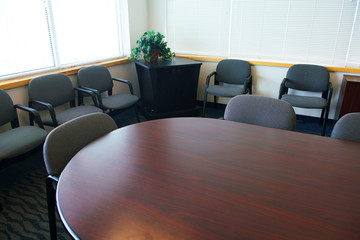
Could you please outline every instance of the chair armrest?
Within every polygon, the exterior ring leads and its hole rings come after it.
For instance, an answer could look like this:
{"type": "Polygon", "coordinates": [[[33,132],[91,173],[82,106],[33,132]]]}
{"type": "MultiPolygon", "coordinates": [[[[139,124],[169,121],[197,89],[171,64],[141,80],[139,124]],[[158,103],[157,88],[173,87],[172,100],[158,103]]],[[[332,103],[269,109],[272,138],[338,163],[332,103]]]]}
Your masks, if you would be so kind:
{"type": "Polygon", "coordinates": [[[129,87],[130,92],[133,96],[134,94],[132,85],[130,81],[118,78],[112,78],[112,80],[124,83],[128,85],[129,87]]]}
{"type": "Polygon", "coordinates": [[[93,102],[95,106],[99,107],[98,101],[96,100],[97,96],[97,93],[94,93],[96,92],[92,90],[94,90],[98,91],[95,89],[89,90],[91,89],[81,88],[75,87],[74,90],[88,94],[92,97],[93,102]]]}
{"type": "Polygon", "coordinates": [[[205,89],[208,88],[210,80],[211,77],[216,75],[216,72],[215,71],[211,73],[207,76],[206,81],[205,89]]]}
{"type": "Polygon", "coordinates": [[[15,106],[15,107],[28,112],[28,113],[32,115],[32,116],[35,120],[35,121],[38,125],[39,127],[44,129],[44,126],[42,121],[40,117],[40,115],[37,110],[34,109],[23,105],[17,104],[13,106],[15,106]]]}
{"type": "Polygon", "coordinates": [[[45,107],[49,110],[50,116],[52,120],[54,128],[55,127],[58,125],[56,118],[55,112],[53,106],[49,103],[44,102],[37,100],[33,100],[29,101],[30,108],[31,106],[32,108],[32,102],[35,103],[36,103],[45,107]]]}
{"type": "Polygon", "coordinates": [[[244,81],[244,93],[245,95],[248,91],[250,95],[251,93],[252,95],[252,75],[250,74],[248,78],[244,81]]]}
{"type": "Polygon", "coordinates": [[[330,81],[328,84],[328,91],[327,100],[328,106],[330,105],[333,93],[333,89],[332,84],[330,81]]]}
{"type": "Polygon", "coordinates": [[[278,99],[281,99],[282,95],[286,94],[288,91],[288,89],[285,85],[285,84],[287,80],[285,77],[282,81],[281,86],[280,84],[279,95],[278,99]]]}
{"type": "Polygon", "coordinates": [[[58,182],[59,181],[59,177],[52,175],[48,175],[48,178],[55,182],[58,182]]]}
{"type": "Polygon", "coordinates": [[[97,95],[101,95],[100,94],[99,90],[87,87],[82,86],[82,87],[77,88],[80,89],[81,89],[93,92],[94,93],[97,95]]]}
{"type": "Polygon", "coordinates": [[[329,82],[328,85],[328,89],[332,94],[333,90],[333,87],[331,82],[329,82]]]}
{"type": "MultiPolygon", "coordinates": [[[[78,88],[81,89],[85,91],[89,91],[95,94],[97,98],[97,103],[95,103],[96,106],[102,108],[100,109],[104,109],[102,103],[102,99],[101,94],[99,90],[87,87],[81,86],[83,87],[78,88]]],[[[94,102],[94,99],[93,100],[94,102]]]]}

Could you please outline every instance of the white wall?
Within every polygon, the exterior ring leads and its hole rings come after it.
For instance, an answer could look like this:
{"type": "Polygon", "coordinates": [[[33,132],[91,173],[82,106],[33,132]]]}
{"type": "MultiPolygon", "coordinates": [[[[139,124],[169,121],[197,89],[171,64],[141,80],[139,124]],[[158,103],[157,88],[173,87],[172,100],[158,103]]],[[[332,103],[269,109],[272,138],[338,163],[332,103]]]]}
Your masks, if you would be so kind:
{"type": "MultiPolygon", "coordinates": [[[[263,66],[252,66],[253,82],[253,94],[277,98],[281,81],[286,75],[288,68],[263,66]]],[[[166,21],[166,0],[149,0],[148,3],[149,9],[148,7],[149,28],[157,30],[165,34],[166,30],[165,19],[166,21]]],[[[332,82],[334,90],[332,101],[330,109],[329,118],[334,119],[336,118],[335,113],[336,106],[339,93],[339,87],[341,84],[343,73],[333,72],[330,75],[330,81],[332,82]]],[[[203,62],[200,73],[197,100],[203,100],[206,76],[210,73],[215,70],[217,63],[203,62]]],[[[320,110],[294,108],[297,114],[309,115],[312,116],[319,117],[321,112],[320,110]]],[[[228,99],[220,99],[220,103],[227,103],[228,99]]],[[[213,97],[209,96],[207,101],[213,101],[213,97]]]]}
{"type": "MultiPolygon", "coordinates": [[[[166,0],[128,0],[129,13],[130,37],[131,47],[134,47],[136,41],[145,31],[154,29],[154,30],[166,34],[165,23],[165,8],[166,0]]],[[[253,94],[277,98],[280,84],[287,72],[287,68],[262,66],[252,66],[253,80],[253,94]]],[[[139,86],[137,80],[136,71],[133,63],[129,63],[109,68],[113,77],[117,77],[127,79],[132,82],[136,95],[140,96],[139,86]]],[[[209,62],[203,62],[200,73],[197,100],[203,100],[205,81],[207,75],[211,72],[215,70],[217,63],[209,62]]],[[[331,72],[331,81],[334,87],[334,91],[329,118],[335,119],[335,111],[343,73],[335,72],[331,72]]],[[[28,105],[27,86],[15,88],[7,90],[15,104],[28,105]]],[[[320,117],[320,110],[295,109],[297,114],[301,114],[320,117]]],[[[28,125],[28,115],[20,112],[20,121],[21,125],[28,125]]],[[[120,83],[115,83],[114,93],[126,91],[128,89],[121,87],[120,83]]],[[[73,82],[76,87],[76,76],[70,76],[73,82]]],[[[0,132],[4,129],[8,129],[10,126],[1,126],[0,132]]],[[[229,99],[220,99],[220,102],[226,103],[229,99]]],[[[208,101],[212,101],[212,97],[208,96],[208,101]]]]}

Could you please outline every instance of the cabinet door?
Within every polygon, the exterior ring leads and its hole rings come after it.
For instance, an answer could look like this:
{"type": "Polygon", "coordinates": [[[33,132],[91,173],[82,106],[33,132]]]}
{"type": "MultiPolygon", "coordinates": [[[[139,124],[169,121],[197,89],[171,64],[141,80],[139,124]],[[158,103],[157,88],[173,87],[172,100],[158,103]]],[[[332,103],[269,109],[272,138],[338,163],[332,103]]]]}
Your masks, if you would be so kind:
{"type": "Polygon", "coordinates": [[[349,76],[345,75],[343,79],[339,97],[339,100],[338,104],[340,105],[340,109],[339,118],[348,113],[355,112],[360,112],[360,77],[354,76],[349,76]]]}
{"type": "Polygon", "coordinates": [[[156,100],[155,103],[157,112],[168,112],[179,110],[193,108],[196,103],[196,98],[198,81],[199,71],[200,66],[194,65],[192,66],[179,66],[170,68],[158,69],[156,75],[152,75],[154,76],[153,82],[154,96],[156,100]]]}

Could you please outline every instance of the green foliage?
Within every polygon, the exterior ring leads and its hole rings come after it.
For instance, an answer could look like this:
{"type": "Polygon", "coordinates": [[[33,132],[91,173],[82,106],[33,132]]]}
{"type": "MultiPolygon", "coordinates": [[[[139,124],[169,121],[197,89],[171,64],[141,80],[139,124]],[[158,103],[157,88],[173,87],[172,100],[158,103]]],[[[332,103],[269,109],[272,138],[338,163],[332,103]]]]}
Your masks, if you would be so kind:
{"type": "Polygon", "coordinates": [[[137,47],[133,49],[132,50],[129,59],[134,59],[132,58],[138,59],[141,54],[141,52],[143,53],[143,57],[145,61],[150,62],[150,56],[149,58],[150,50],[153,49],[159,49],[159,57],[161,57],[165,60],[169,60],[171,57],[175,56],[175,53],[171,51],[169,47],[167,47],[167,42],[164,41],[164,35],[158,32],[156,34],[154,30],[150,31],[148,31],[143,34],[139,40],[137,40],[137,47]]]}

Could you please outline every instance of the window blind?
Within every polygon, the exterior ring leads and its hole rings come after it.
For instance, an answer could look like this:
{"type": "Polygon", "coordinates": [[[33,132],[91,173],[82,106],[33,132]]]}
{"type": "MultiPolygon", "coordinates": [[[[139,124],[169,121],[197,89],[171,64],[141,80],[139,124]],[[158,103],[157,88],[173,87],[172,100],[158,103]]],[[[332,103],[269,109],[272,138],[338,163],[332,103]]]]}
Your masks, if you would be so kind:
{"type": "Polygon", "coordinates": [[[24,0],[13,1],[9,0],[0,0],[0,76],[25,72],[47,68],[54,67],[53,57],[51,43],[49,39],[47,19],[44,7],[42,0],[34,0],[30,1],[24,0]]]}
{"type": "Polygon", "coordinates": [[[128,8],[121,7],[127,0],[109,0],[105,1],[91,0],[22,0],[0,0],[0,77],[14,76],[20,74],[26,74],[34,71],[71,66],[83,63],[97,61],[124,56],[123,41],[128,42],[129,36],[124,35],[122,31],[122,25],[127,24],[121,17],[128,8]]]}
{"type": "Polygon", "coordinates": [[[113,58],[122,55],[122,52],[119,45],[121,41],[118,29],[118,10],[117,1],[111,0],[103,1],[75,0],[52,0],[52,7],[54,27],[56,34],[56,44],[58,48],[59,60],[61,64],[66,65],[89,61],[113,58]]]}
{"type": "Polygon", "coordinates": [[[177,52],[185,52],[197,54],[215,55],[219,55],[223,56],[227,54],[228,46],[228,41],[229,25],[230,21],[229,16],[229,12],[230,0],[171,0],[167,2],[167,37],[168,45],[177,52]]]}
{"type": "Polygon", "coordinates": [[[167,34],[169,45],[175,52],[188,53],[206,53],[213,55],[252,60],[297,63],[309,63],[336,66],[343,66],[360,67],[360,22],[358,0],[232,0],[224,1],[220,0],[204,1],[198,0],[191,3],[181,0],[167,0],[167,19],[168,23],[167,34]]]}

